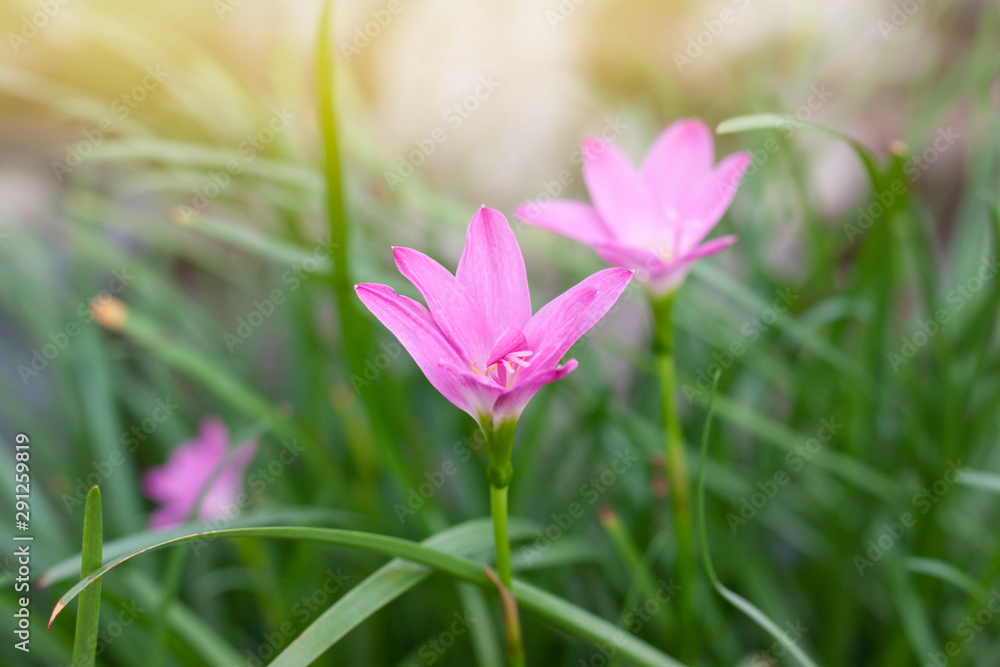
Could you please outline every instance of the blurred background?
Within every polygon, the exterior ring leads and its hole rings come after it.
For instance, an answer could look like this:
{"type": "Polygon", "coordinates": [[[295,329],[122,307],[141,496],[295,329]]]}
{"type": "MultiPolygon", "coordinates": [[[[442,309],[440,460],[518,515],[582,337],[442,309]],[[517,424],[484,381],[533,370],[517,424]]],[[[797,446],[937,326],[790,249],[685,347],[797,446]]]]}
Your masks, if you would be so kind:
{"type": "MultiPolygon", "coordinates": [[[[416,247],[454,269],[471,213],[482,203],[506,212],[522,245],[536,308],[602,265],[589,249],[514,221],[515,205],[552,198],[588,198],[580,176],[580,141],[588,134],[604,136],[639,161],[656,134],[677,118],[697,116],[713,127],[736,115],[776,113],[770,128],[716,135],[716,156],[749,149],[754,161],[719,232],[739,234],[737,246],[699,266],[680,293],[676,317],[685,433],[696,462],[710,374],[722,370],[708,472],[709,536],[720,577],[779,623],[808,628],[796,640],[822,664],[995,664],[1000,621],[980,622],[967,641],[962,622],[983,609],[1000,572],[996,506],[1000,393],[996,260],[1000,91],[1000,6],[986,0],[865,2],[569,0],[496,4],[403,0],[333,3],[334,81],[351,282],[382,282],[414,295],[392,264],[390,245],[416,247]],[[866,545],[909,510],[918,523],[876,559],[866,545]],[[935,497],[925,516],[916,497],[951,466],[973,471],[935,497]],[[825,422],[844,425],[796,471],[786,457],[816,436],[825,422]],[[750,497],[783,469],[792,481],[758,508],[750,497]],[[932,334],[924,323],[943,308],[948,317],[932,334]],[[961,650],[937,663],[949,640],[961,650]]],[[[363,341],[345,341],[335,295],[336,250],[326,212],[323,137],[316,101],[320,2],[209,0],[135,4],[112,0],[7,0],[0,8],[0,425],[3,521],[13,526],[13,436],[27,432],[32,442],[33,577],[79,552],[85,489],[97,481],[104,492],[106,541],[143,532],[154,507],[142,494],[139,477],[196,434],[202,418],[220,416],[238,441],[261,442],[249,473],[272,466],[269,479],[226,525],[310,524],[356,528],[418,539],[489,512],[475,425],[436,394],[406,355],[381,356],[393,337],[366,314],[363,341]],[[87,304],[112,297],[126,303],[135,328],[111,332],[95,323],[87,304]],[[412,494],[449,461],[458,471],[419,503],[412,494]],[[278,457],[291,441],[305,445],[290,463],[278,457]]],[[[640,583],[669,579],[675,556],[662,470],[660,421],[644,295],[633,288],[616,312],[573,348],[581,369],[533,400],[519,426],[511,511],[532,523],[520,538],[546,553],[538,562],[520,549],[522,576],[616,623],[651,594],[640,583]],[[641,452],[641,463],[605,491],[571,530],[547,547],[543,531],[621,451],[641,452]],[[613,537],[619,519],[630,544],[613,537]]],[[[385,562],[367,552],[243,539],[176,556],[160,551],[117,570],[106,580],[99,664],[266,664],[328,606],[385,562]]],[[[436,576],[365,620],[316,663],[369,665],[496,664],[498,611],[483,593],[436,576]],[[427,650],[457,610],[487,617],[446,651],[427,650]]],[[[792,664],[782,648],[702,583],[696,594],[703,635],[697,664],[792,664]]],[[[69,580],[32,590],[33,650],[29,656],[0,644],[4,664],[70,664],[72,609],[46,634],[43,621],[69,580]]],[[[524,616],[530,664],[605,664],[595,649],[524,616]]],[[[666,607],[634,631],[658,648],[680,654],[675,615],[666,607]]],[[[5,538],[0,614],[14,613],[12,542],[5,538]]]]}

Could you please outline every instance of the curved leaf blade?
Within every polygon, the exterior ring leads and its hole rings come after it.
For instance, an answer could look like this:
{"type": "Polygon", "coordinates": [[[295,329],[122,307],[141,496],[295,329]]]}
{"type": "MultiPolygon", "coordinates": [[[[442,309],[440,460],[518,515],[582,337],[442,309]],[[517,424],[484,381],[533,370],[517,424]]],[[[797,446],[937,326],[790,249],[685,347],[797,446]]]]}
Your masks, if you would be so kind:
{"type": "MultiPolygon", "coordinates": [[[[430,568],[401,559],[395,559],[372,574],[334,603],[307,627],[270,663],[270,667],[293,666],[311,663],[369,617],[428,578],[433,573],[430,568]]],[[[481,548],[492,539],[492,524],[484,520],[475,520],[450,528],[431,537],[421,543],[427,547],[467,556],[481,548]]],[[[511,540],[529,534],[527,524],[511,522],[511,540]]]]}
{"type": "MultiPolygon", "coordinates": [[[[79,582],[60,598],[50,617],[49,626],[69,602],[110,570],[138,555],[162,547],[213,537],[254,537],[297,540],[365,549],[428,566],[447,575],[488,588],[492,585],[480,565],[470,560],[440,551],[400,538],[349,530],[296,527],[272,527],[208,531],[167,540],[130,553],[104,566],[79,582]]],[[[679,667],[681,663],[607,621],[573,604],[524,582],[515,580],[512,591],[521,608],[580,638],[595,644],[611,642],[618,650],[620,656],[644,667],[679,667]]]]}
{"type": "Polygon", "coordinates": [[[805,667],[818,667],[794,641],[789,640],[780,627],[752,603],[722,584],[714,569],[708,545],[705,515],[705,472],[710,431],[714,413],[714,402],[719,376],[717,372],[708,402],[707,411],[702,437],[699,469],[697,485],[697,492],[699,533],[704,566],[713,587],[722,597],[752,620],[773,637],[787,647],[790,653],[805,667]]]}
{"type": "MultiPolygon", "coordinates": [[[[229,526],[233,528],[260,527],[270,524],[299,522],[306,523],[322,523],[346,525],[357,525],[357,517],[346,512],[315,508],[298,507],[259,511],[236,518],[229,526]]],[[[199,529],[203,524],[189,523],[172,529],[156,531],[145,531],[107,542],[103,546],[103,556],[108,559],[120,557],[143,548],[153,546],[167,540],[191,534],[199,529]]],[[[71,578],[81,568],[81,554],[76,554],[54,565],[44,572],[37,582],[41,588],[71,578]]]]}

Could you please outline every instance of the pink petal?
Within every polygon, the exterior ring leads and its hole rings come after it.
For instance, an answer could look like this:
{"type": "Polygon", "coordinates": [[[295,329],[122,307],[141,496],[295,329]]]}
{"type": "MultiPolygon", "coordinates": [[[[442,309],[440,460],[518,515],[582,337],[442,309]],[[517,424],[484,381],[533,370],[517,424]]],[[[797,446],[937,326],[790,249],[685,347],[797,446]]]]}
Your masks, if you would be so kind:
{"type": "Polygon", "coordinates": [[[684,256],[681,261],[692,262],[698,259],[715,254],[737,242],[738,238],[736,235],[729,235],[716,238],[699,246],[684,256]]]}
{"type": "Polygon", "coordinates": [[[443,361],[439,366],[441,372],[447,374],[454,386],[457,395],[461,398],[464,405],[451,401],[471,416],[478,422],[484,417],[490,416],[492,412],[492,407],[497,397],[505,390],[490,378],[483,374],[474,372],[468,367],[459,368],[443,361]]]}
{"type": "Polygon", "coordinates": [[[229,447],[230,437],[228,429],[224,422],[216,417],[207,417],[199,423],[199,436],[197,440],[201,445],[199,455],[221,459],[229,447]]]}
{"type": "Polygon", "coordinates": [[[497,362],[511,352],[523,351],[528,349],[525,335],[519,330],[509,326],[501,335],[493,347],[489,355],[486,365],[489,366],[497,362]]]}
{"type": "Polygon", "coordinates": [[[562,365],[535,375],[528,381],[519,380],[514,387],[497,398],[493,406],[493,414],[494,424],[498,424],[511,419],[519,418],[526,405],[535,394],[545,385],[563,378],[575,369],[578,365],[576,359],[571,359],[562,365]]]}
{"type": "Polygon", "coordinates": [[[553,368],[572,345],[604,316],[627,286],[632,276],[632,271],[621,268],[610,268],[598,272],[577,284],[539,310],[532,319],[525,331],[529,347],[534,353],[530,359],[532,366],[522,372],[518,382],[528,381],[537,375],[553,368]]]}
{"type": "Polygon", "coordinates": [[[484,313],[490,332],[490,340],[494,342],[509,325],[522,330],[531,317],[531,306],[527,278],[522,255],[514,235],[505,217],[498,211],[483,207],[473,216],[467,231],[467,242],[457,269],[457,277],[484,313]]]}
{"type": "Polygon", "coordinates": [[[607,244],[597,248],[598,254],[608,263],[634,269],[636,278],[644,283],[653,294],[664,295],[677,287],[686,275],[693,263],[699,259],[717,253],[736,242],[737,238],[734,234],[712,240],[669,262],[664,262],[647,248],[607,244]]]}
{"type": "Polygon", "coordinates": [[[622,152],[615,146],[595,137],[589,137],[583,141],[584,166],[583,176],[595,207],[613,237],[638,242],[655,232],[657,225],[657,217],[651,192],[645,181],[622,152]]]}
{"type": "Polygon", "coordinates": [[[739,152],[725,158],[691,190],[683,206],[683,217],[678,244],[679,249],[685,250],[692,248],[708,235],[725,213],[733,199],[743,175],[750,163],[751,158],[748,152],[739,152]]]}
{"type": "Polygon", "coordinates": [[[644,178],[654,197],[660,219],[664,219],[670,209],[680,212],[680,203],[691,189],[710,173],[714,160],[714,146],[711,130],[699,119],[682,119],[673,123],[661,133],[647,153],[641,169],[644,178]]]}
{"type": "Polygon", "coordinates": [[[214,418],[207,418],[200,423],[198,438],[180,443],[163,465],[146,471],[142,479],[142,485],[145,495],[155,501],[163,503],[179,502],[186,503],[188,508],[192,506],[194,499],[209,477],[212,471],[224,457],[229,444],[228,430],[222,421],[214,418]]]}
{"type": "Polygon", "coordinates": [[[175,505],[166,505],[152,512],[147,528],[154,530],[164,530],[184,523],[187,517],[187,513],[180,509],[175,505]]]}
{"type": "Polygon", "coordinates": [[[649,274],[662,272],[667,266],[660,257],[648,247],[639,245],[628,245],[607,243],[596,247],[597,254],[609,264],[634,270],[638,278],[642,279],[649,274]]]}
{"type": "Polygon", "coordinates": [[[243,488],[244,478],[246,469],[256,452],[258,444],[254,441],[248,441],[230,453],[223,469],[218,472],[209,489],[205,492],[199,510],[198,518],[203,521],[208,521],[227,516],[231,513],[232,506],[239,507],[236,501],[243,488]]]}
{"type": "Polygon", "coordinates": [[[611,236],[604,223],[593,207],[586,203],[567,200],[556,200],[543,203],[530,203],[520,206],[516,212],[517,217],[528,223],[563,235],[589,245],[610,240],[611,236]]]}
{"type": "Polygon", "coordinates": [[[175,449],[164,465],[147,471],[143,477],[144,493],[162,505],[152,514],[149,525],[155,529],[165,528],[188,521],[198,499],[202,499],[198,516],[204,519],[217,517],[234,504],[242,488],[245,470],[256,450],[256,442],[248,442],[231,453],[227,452],[229,445],[229,433],[224,423],[215,417],[201,421],[198,438],[183,443],[175,449]]]}
{"type": "MultiPolygon", "coordinates": [[[[514,373],[518,372],[514,366],[504,362],[504,358],[509,354],[519,352],[529,352],[526,338],[520,330],[510,327],[503,332],[491,351],[486,365],[486,369],[497,363],[496,378],[501,386],[507,386],[509,376],[508,367],[514,369],[514,373]]],[[[530,368],[530,358],[526,358],[527,363],[530,368]]]]}
{"type": "Polygon", "coordinates": [[[442,368],[442,361],[453,367],[465,367],[469,362],[460,356],[423,305],[407,297],[396,294],[389,286],[369,283],[357,285],[355,289],[360,299],[382,324],[390,330],[409,353],[430,382],[444,397],[461,409],[472,414],[464,396],[464,391],[456,382],[454,377],[442,368]]]}
{"type": "Polygon", "coordinates": [[[469,362],[485,357],[494,340],[482,310],[465,287],[446,269],[428,256],[413,249],[393,248],[394,259],[399,270],[418,290],[424,298],[433,320],[463,358],[469,362]]]}

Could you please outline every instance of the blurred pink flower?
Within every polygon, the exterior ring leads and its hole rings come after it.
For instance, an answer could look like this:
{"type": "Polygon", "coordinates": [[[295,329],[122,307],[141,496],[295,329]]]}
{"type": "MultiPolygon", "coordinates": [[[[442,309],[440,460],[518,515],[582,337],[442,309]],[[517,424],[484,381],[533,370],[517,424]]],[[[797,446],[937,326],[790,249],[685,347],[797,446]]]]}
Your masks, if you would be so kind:
{"type": "Polygon", "coordinates": [[[734,153],[715,165],[713,139],[710,129],[698,119],[685,119],[674,123],[661,133],[647,154],[638,171],[618,148],[596,137],[587,137],[583,143],[583,177],[594,205],[568,200],[523,204],[515,214],[528,223],[557,232],[593,247],[600,257],[610,264],[636,270],[636,275],[654,295],[665,295],[678,286],[695,260],[721,251],[736,241],[736,236],[728,236],[701,243],[719,221],[731,202],[751,158],[747,152],[734,153]]]}
{"type": "Polygon", "coordinates": [[[179,445],[164,465],[145,471],[141,484],[145,495],[162,506],[151,515],[149,528],[164,529],[186,522],[190,518],[197,499],[202,499],[196,518],[201,521],[209,521],[226,516],[226,507],[236,504],[237,497],[242,490],[245,471],[256,451],[257,443],[249,440],[230,454],[229,447],[230,436],[225,424],[217,418],[208,418],[201,421],[198,438],[179,445]]]}
{"type": "Polygon", "coordinates": [[[522,253],[504,215],[484,206],[473,217],[467,230],[467,241],[455,277],[436,261],[413,249],[393,247],[397,267],[424,297],[427,307],[380,284],[360,284],[355,289],[362,302],[400,341],[435,388],[450,401],[478,421],[498,424],[517,419],[530,399],[544,385],[564,377],[578,365],[574,358],[559,366],[559,362],[568,349],[610,309],[631,279],[630,269],[606,269],[587,278],[533,314],[522,253]]]}

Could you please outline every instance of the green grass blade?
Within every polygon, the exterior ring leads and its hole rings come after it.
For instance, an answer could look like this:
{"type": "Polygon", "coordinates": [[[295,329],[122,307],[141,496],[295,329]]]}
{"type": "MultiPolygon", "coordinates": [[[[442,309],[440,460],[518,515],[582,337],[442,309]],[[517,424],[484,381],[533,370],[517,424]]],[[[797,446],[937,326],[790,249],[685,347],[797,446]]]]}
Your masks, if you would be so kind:
{"type": "MultiPolygon", "coordinates": [[[[80,384],[80,397],[93,449],[92,454],[95,461],[113,461],[119,445],[119,435],[123,429],[114,405],[115,390],[110,372],[110,365],[98,330],[92,327],[83,329],[79,344],[83,352],[77,359],[77,377],[80,384]]],[[[140,512],[142,506],[133,462],[125,456],[114,474],[107,475],[101,483],[105,487],[101,495],[108,495],[109,507],[109,526],[112,532],[129,533],[143,529],[143,519],[140,512]]]]}
{"type": "Polygon", "coordinates": [[[717,134],[737,133],[765,129],[780,129],[788,131],[795,129],[805,129],[842,140],[852,148],[862,161],[873,180],[877,185],[880,172],[877,160],[863,145],[850,137],[834,129],[814,123],[801,121],[790,115],[784,115],[773,113],[759,113],[734,117],[720,122],[716,128],[717,134]]]}
{"type": "MultiPolygon", "coordinates": [[[[252,537],[293,540],[360,548],[428,566],[449,576],[488,588],[492,584],[480,564],[405,539],[356,531],[299,527],[271,527],[207,531],[163,541],[129,553],[105,565],[78,583],[59,599],[50,617],[49,627],[70,601],[114,567],[140,554],[162,547],[210,538],[252,537]]],[[[515,580],[512,591],[520,608],[588,642],[615,645],[621,656],[643,667],[677,667],[682,664],[632,635],[621,631],[617,626],[573,604],[524,582],[515,580]]]]}
{"type": "MultiPolygon", "coordinates": [[[[167,620],[171,630],[176,636],[184,641],[211,667],[229,667],[243,663],[245,659],[216,632],[207,620],[179,601],[174,601],[168,611],[167,620]]],[[[127,579],[128,588],[134,592],[144,606],[153,607],[163,596],[159,586],[142,573],[132,573],[127,579]]]]}
{"type": "MultiPolygon", "coordinates": [[[[95,663],[100,610],[101,586],[98,578],[93,586],[81,592],[79,602],[73,652],[73,666],[78,667],[92,667],[95,663]]],[[[102,545],[103,539],[101,495],[98,486],[90,488],[86,501],[83,534],[81,577],[85,578],[100,569],[102,561],[102,545]]]]}
{"type": "Polygon", "coordinates": [[[926,607],[920,597],[902,558],[896,554],[891,554],[885,560],[885,570],[893,604],[896,608],[903,631],[916,659],[920,660],[925,656],[932,655],[939,644],[934,632],[926,607]]]}
{"type": "MultiPolygon", "coordinates": [[[[259,511],[238,517],[231,522],[231,528],[258,527],[269,525],[298,523],[307,524],[357,525],[358,517],[347,513],[325,509],[299,507],[259,511]]],[[[187,535],[199,530],[204,525],[199,523],[191,523],[166,530],[145,531],[107,542],[103,546],[104,557],[108,559],[117,558],[144,548],[152,546],[163,541],[187,535]]],[[[77,554],[54,565],[43,573],[38,582],[39,586],[45,587],[72,577],[81,568],[81,554],[77,554]]]]}
{"type": "Polygon", "coordinates": [[[791,654],[805,667],[818,667],[795,642],[788,639],[780,627],[752,603],[723,585],[717,576],[712,562],[708,544],[705,514],[705,471],[710,431],[714,412],[714,399],[718,383],[719,373],[715,376],[712,392],[709,398],[706,417],[702,437],[699,469],[697,487],[698,518],[700,539],[704,566],[712,585],[720,595],[756,623],[769,634],[786,646],[791,654]]]}
{"type": "MultiPolygon", "coordinates": [[[[335,98],[332,14],[332,0],[324,0],[318,27],[316,58],[316,86],[325,160],[325,178],[330,251],[334,269],[327,277],[335,297],[342,335],[342,352],[352,376],[363,377],[372,339],[370,322],[362,311],[352,284],[349,248],[350,232],[341,171],[335,98]]],[[[408,469],[399,456],[397,443],[400,432],[407,438],[409,428],[406,420],[399,417],[391,402],[395,390],[391,385],[391,374],[386,380],[387,388],[382,392],[362,392],[362,401],[367,409],[372,435],[371,440],[377,448],[378,458],[402,487],[409,486],[408,469]]],[[[370,436],[364,435],[361,440],[368,440],[370,436]]]]}
{"type": "Polygon", "coordinates": [[[243,226],[233,221],[226,221],[199,213],[188,214],[180,213],[178,217],[178,223],[209,237],[263,258],[285,265],[301,268],[303,271],[325,276],[332,272],[333,266],[324,246],[319,246],[323,253],[317,254],[314,249],[301,247],[292,243],[272,238],[250,227],[243,226]]]}
{"type": "MultiPolygon", "coordinates": [[[[283,651],[275,658],[270,667],[295,666],[310,663],[368,618],[386,605],[428,578],[432,572],[429,568],[399,559],[394,559],[353,588],[318,617],[283,651]]],[[[423,545],[455,554],[469,555],[490,541],[492,534],[492,524],[481,519],[448,529],[423,541],[423,545]]]]}
{"type": "MultiPolygon", "coordinates": [[[[828,447],[817,452],[809,461],[810,465],[827,470],[859,488],[868,491],[893,506],[900,505],[903,495],[899,483],[862,461],[828,447]]],[[[801,446],[809,437],[792,431],[783,424],[765,415],[761,415],[744,405],[723,397],[713,398],[715,408],[721,417],[760,438],[763,442],[790,452],[801,446]]],[[[707,402],[699,395],[696,399],[699,402],[707,402]]]]}
{"type": "Polygon", "coordinates": [[[364,357],[363,351],[368,341],[368,323],[358,309],[356,297],[352,288],[348,248],[350,239],[349,229],[344,197],[338,141],[334,78],[334,59],[332,45],[332,0],[325,0],[321,12],[317,42],[316,67],[318,103],[324,150],[327,199],[327,211],[334,270],[330,277],[336,300],[344,336],[344,340],[354,372],[364,357]]]}
{"type": "MultiPolygon", "coordinates": [[[[504,657],[498,633],[499,629],[493,624],[485,623],[473,623],[469,629],[471,642],[476,658],[476,666],[481,667],[504,667],[504,657]]],[[[492,612],[485,596],[484,591],[471,585],[462,583],[456,585],[458,594],[463,607],[470,610],[470,617],[481,618],[489,618],[492,612]]]]}
{"type": "Polygon", "coordinates": [[[966,592],[973,598],[977,600],[986,600],[990,592],[974,578],[954,565],[938,559],[917,557],[909,557],[905,563],[906,569],[912,572],[929,576],[951,584],[966,592]]]}
{"type": "Polygon", "coordinates": [[[310,461],[309,469],[321,486],[329,482],[340,488],[348,487],[341,471],[325,456],[315,437],[283,414],[258,393],[250,388],[223,365],[204,354],[171,338],[161,330],[153,320],[128,310],[117,330],[141,345],[166,364],[197,379],[207,388],[252,420],[264,422],[276,436],[290,440],[299,440],[307,444],[304,454],[310,461]]]}
{"type": "MultiPolygon", "coordinates": [[[[807,329],[791,315],[787,313],[778,313],[774,326],[824,361],[833,369],[850,377],[861,385],[866,392],[876,392],[877,385],[872,377],[850,356],[807,329]]],[[[766,301],[735,279],[705,263],[697,263],[692,268],[692,274],[744,306],[748,312],[758,313],[768,309],[769,305],[766,301]]]]}
{"type": "Polygon", "coordinates": [[[963,469],[958,481],[961,485],[1000,494],[1000,474],[988,471],[983,471],[963,469]]]}

